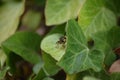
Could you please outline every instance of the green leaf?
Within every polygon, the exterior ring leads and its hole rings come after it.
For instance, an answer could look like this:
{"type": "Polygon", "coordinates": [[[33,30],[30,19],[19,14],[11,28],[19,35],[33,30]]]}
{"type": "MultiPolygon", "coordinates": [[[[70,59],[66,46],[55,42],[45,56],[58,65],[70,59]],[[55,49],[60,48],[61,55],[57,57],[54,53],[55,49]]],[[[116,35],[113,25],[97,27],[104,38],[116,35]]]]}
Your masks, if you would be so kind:
{"type": "Polygon", "coordinates": [[[39,71],[39,73],[31,80],[41,80],[45,78],[46,76],[46,74],[43,68],[39,71]]]}
{"type": "Polygon", "coordinates": [[[44,70],[47,76],[51,76],[55,75],[59,70],[60,72],[60,66],[59,68],[56,64],[56,60],[53,59],[49,54],[43,53],[42,57],[43,56],[44,63],[42,62],[41,62],[37,64],[33,67],[33,70],[35,74],[38,74],[41,69],[45,69],[44,70]]]}
{"type": "Polygon", "coordinates": [[[41,18],[41,14],[40,13],[35,11],[29,10],[24,16],[22,20],[22,25],[26,26],[31,30],[35,30],[38,26],[40,23],[41,18]]]}
{"type": "Polygon", "coordinates": [[[76,79],[74,80],[85,80],[83,79],[87,80],[91,80],[91,79],[94,80],[95,79],[96,80],[120,80],[120,76],[119,78],[120,74],[120,73],[114,73],[110,74],[107,72],[106,72],[103,70],[99,72],[95,72],[92,70],[89,70],[76,74],[76,79]],[[92,79],[92,78],[93,78],[93,79],[92,79]]]}
{"type": "Polygon", "coordinates": [[[0,5],[0,45],[1,47],[1,43],[14,33],[16,31],[19,21],[19,19],[24,10],[24,1],[23,0],[18,2],[17,1],[13,1],[5,2],[4,3],[0,5]]]}
{"type": "Polygon", "coordinates": [[[82,80],[86,77],[96,78],[98,80],[110,80],[110,74],[107,73],[109,72],[106,72],[103,68],[100,72],[96,72],[92,70],[88,70],[81,72],[77,74],[76,75],[76,79],[74,80],[82,80]]]}
{"type": "Polygon", "coordinates": [[[94,47],[97,49],[98,49],[104,53],[105,55],[105,60],[104,61],[107,66],[110,66],[116,58],[115,53],[114,55],[113,49],[117,48],[118,46],[119,48],[120,42],[120,37],[119,39],[120,33],[120,28],[118,27],[114,27],[112,28],[108,31],[104,32],[99,32],[94,35],[93,35],[92,39],[93,38],[95,45],[94,47]]]}
{"type": "Polygon", "coordinates": [[[51,25],[60,24],[65,22],[72,18],[78,17],[77,16],[79,13],[80,8],[82,4],[85,0],[75,0],[77,1],[71,0],[58,0],[60,1],[56,0],[47,0],[45,12],[46,19],[46,23],[47,25],[51,25]]]}
{"type": "Polygon", "coordinates": [[[56,64],[56,62],[49,54],[43,53],[43,59],[45,63],[44,66],[44,68],[49,76],[53,76],[54,75],[59,71],[60,71],[60,66],[59,68],[56,64]]]}
{"type": "Polygon", "coordinates": [[[6,56],[2,49],[0,47],[0,68],[2,68],[6,60],[6,56]]]}
{"type": "Polygon", "coordinates": [[[64,35],[60,34],[56,33],[57,34],[53,34],[48,36],[43,39],[41,45],[41,49],[52,56],[55,60],[59,61],[64,54],[65,53],[65,49],[62,44],[57,44],[57,41],[59,41],[59,38],[64,35]]]}
{"type": "Polygon", "coordinates": [[[110,29],[114,26],[116,25],[116,18],[114,13],[105,7],[105,0],[86,0],[83,5],[80,11],[78,20],[79,24],[80,25],[82,29],[85,34],[86,37],[87,35],[87,38],[91,38],[92,35],[99,31],[106,31],[110,29]]]}
{"type": "Polygon", "coordinates": [[[4,78],[6,74],[6,73],[9,69],[9,67],[8,66],[4,67],[1,71],[0,69],[0,80],[4,80],[4,78]]]}
{"type": "Polygon", "coordinates": [[[36,74],[40,73],[39,72],[43,67],[44,63],[42,61],[40,62],[33,67],[33,72],[36,74]]]}
{"type": "Polygon", "coordinates": [[[94,49],[90,50],[87,46],[87,42],[85,37],[80,27],[74,20],[70,20],[69,22],[68,20],[67,29],[67,45],[66,52],[64,56],[62,58],[58,63],[58,65],[64,69],[67,73],[71,74],[83,71],[88,69],[91,68],[96,71],[100,71],[104,57],[104,55],[99,51],[94,49]]]}
{"type": "Polygon", "coordinates": [[[39,46],[41,39],[41,38],[38,34],[30,32],[19,32],[15,34],[8,39],[4,42],[3,43],[2,45],[4,49],[9,49],[4,51],[6,52],[6,53],[9,58],[10,52],[9,51],[13,52],[18,55],[22,57],[24,59],[34,64],[39,63],[41,60],[40,56],[38,54],[39,50],[39,46]]]}

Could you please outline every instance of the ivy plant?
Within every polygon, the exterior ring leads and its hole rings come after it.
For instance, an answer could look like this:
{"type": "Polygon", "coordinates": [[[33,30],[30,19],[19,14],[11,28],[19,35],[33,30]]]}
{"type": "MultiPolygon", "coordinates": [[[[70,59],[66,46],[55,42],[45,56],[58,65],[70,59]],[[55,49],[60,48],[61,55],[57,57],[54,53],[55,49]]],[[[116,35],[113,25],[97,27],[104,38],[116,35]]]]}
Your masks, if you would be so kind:
{"type": "Polygon", "coordinates": [[[0,3],[0,80],[120,80],[120,64],[119,66],[120,58],[120,8],[119,3],[120,5],[120,0],[1,0],[0,3]]]}

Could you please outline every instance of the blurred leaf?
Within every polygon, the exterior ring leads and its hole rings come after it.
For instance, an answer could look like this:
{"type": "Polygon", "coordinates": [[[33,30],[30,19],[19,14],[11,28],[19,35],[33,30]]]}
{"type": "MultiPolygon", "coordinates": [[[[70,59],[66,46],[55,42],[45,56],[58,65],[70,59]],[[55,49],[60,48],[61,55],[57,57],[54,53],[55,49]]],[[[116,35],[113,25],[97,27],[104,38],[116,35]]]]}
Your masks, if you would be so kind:
{"type": "Polygon", "coordinates": [[[41,45],[41,49],[52,56],[55,60],[59,61],[64,54],[65,53],[65,49],[62,44],[57,44],[57,41],[59,41],[59,38],[64,35],[60,34],[56,33],[57,34],[53,34],[48,36],[43,39],[41,45]]]}
{"type": "Polygon", "coordinates": [[[116,25],[116,18],[114,13],[105,7],[105,0],[86,0],[83,5],[80,11],[78,20],[79,24],[80,25],[82,29],[85,34],[86,37],[87,35],[87,38],[91,38],[91,36],[97,32],[102,31],[106,31],[110,29],[114,26],[116,25]]]}
{"type": "Polygon", "coordinates": [[[58,0],[60,1],[56,0],[47,0],[45,12],[46,20],[46,24],[49,25],[54,25],[63,23],[69,20],[69,19],[77,17],[78,13],[79,15],[80,8],[85,0],[75,0],[77,1],[71,0],[58,0]]]}
{"type": "Polygon", "coordinates": [[[0,6],[0,45],[1,47],[1,43],[5,40],[15,32],[19,23],[19,19],[24,10],[24,1],[23,0],[18,2],[14,1],[6,2],[1,5],[0,6]]]}
{"type": "Polygon", "coordinates": [[[0,49],[0,68],[2,68],[6,60],[6,56],[2,49],[0,49]]]}
{"type": "Polygon", "coordinates": [[[8,57],[9,57],[10,53],[6,51],[9,51],[8,50],[12,52],[13,52],[18,55],[22,57],[24,59],[34,64],[39,63],[41,60],[40,56],[38,54],[39,50],[39,46],[41,39],[41,38],[38,34],[30,32],[19,32],[15,34],[5,41],[2,45],[4,49],[9,49],[7,50],[5,50],[8,57]]]}
{"type": "Polygon", "coordinates": [[[60,71],[60,66],[59,68],[56,64],[56,61],[49,55],[45,53],[43,53],[43,59],[45,63],[44,66],[44,68],[49,76],[53,76],[54,75],[59,71],[60,71]]]}
{"type": "Polygon", "coordinates": [[[45,73],[44,69],[41,69],[37,75],[32,79],[35,80],[41,80],[45,78],[46,77],[46,73],[45,73]]]}
{"type": "Polygon", "coordinates": [[[22,25],[26,26],[31,30],[35,30],[38,26],[40,24],[41,16],[40,12],[36,12],[31,10],[29,10],[24,16],[22,20],[22,25]]]}
{"type": "Polygon", "coordinates": [[[33,67],[33,72],[36,74],[40,73],[39,72],[43,67],[44,63],[42,61],[40,62],[33,67]]]}
{"type": "Polygon", "coordinates": [[[9,69],[9,67],[8,66],[4,67],[1,71],[0,69],[0,80],[4,80],[4,78],[6,74],[6,73],[9,69]]]}

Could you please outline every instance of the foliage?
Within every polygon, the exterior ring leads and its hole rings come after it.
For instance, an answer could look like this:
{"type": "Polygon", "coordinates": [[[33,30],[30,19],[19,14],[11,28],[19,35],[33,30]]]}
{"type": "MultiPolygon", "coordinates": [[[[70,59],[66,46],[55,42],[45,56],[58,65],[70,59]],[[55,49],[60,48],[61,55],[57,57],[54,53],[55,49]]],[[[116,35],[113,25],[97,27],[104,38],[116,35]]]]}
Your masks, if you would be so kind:
{"type": "Polygon", "coordinates": [[[120,5],[119,7],[120,1],[118,0],[1,0],[0,3],[0,80],[40,80],[120,80],[120,68],[117,68],[116,72],[112,71],[111,67],[116,60],[120,58],[120,26],[120,5]]]}

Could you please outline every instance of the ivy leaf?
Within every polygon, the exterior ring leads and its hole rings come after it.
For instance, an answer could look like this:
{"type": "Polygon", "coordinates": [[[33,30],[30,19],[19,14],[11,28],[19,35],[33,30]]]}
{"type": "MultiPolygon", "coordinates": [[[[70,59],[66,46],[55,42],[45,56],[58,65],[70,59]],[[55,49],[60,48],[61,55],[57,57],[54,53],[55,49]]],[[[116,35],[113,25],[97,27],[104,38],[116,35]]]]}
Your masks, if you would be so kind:
{"type": "Polygon", "coordinates": [[[112,28],[108,31],[104,32],[99,32],[92,36],[93,39],[95,43],[95,47],[94,45],[95,48],[100,50],[101,51],[105,54],[105,60],[104,61],[107,66],[110,66],[116,58],[115,54],[113,50],[114,49],[118,47],[119,47],[120,43],[120,37],[119,39],[120,32],[120,28],[116,26],[112,28]]]}
{"type": "Polygon", "coordinates": [[[114,13],[107,8],[105,6],[105,0],[86,0],[83,5],[80,11],[78,20],[79,24],[80,25],[82,29],[85,34],[86,37],[87,35],[87,38],[91,38],[92,35],[99,31],[106,31],[110,29],[114,26],[116,25],[116,18],[114,13]]]}
{"type": "MultiPolygon", "coordinates": [[[[65,51],[65,48],[62,48],[62,45],[56,42],[58,42],[60,38],[60,37],[64,36],[65,32],[65,24],[61,24],[63,25],[59,25],[51,29],[51,30],[42,41],[40,45],[42,50],[49,54],[51,55],[49,56],[51,56],[56,60],[61,60],[59,59],[63,56],[61,55],[64,55],[65,51]]],[[[43,54],[44,56],[44,53],[43,54]]]]}
{"type": "Polygon", "coordinates": [[[60,66],[59,68],[56,64],[56,60],[53,59],[49,54],[43,53],[42,57],[43,56],[44,63],[42,62],[41,62],[37,64],[33,67],[33,70],[35,74],[38,74],[41,69],[45,69],[44,70],[47,76],[51,76],[55,75],[59,70],[60,72],[60,66]],[[54,68],[54,69],[53,70],[53,68],[54,68]]]}
{"type": "Polygon", "coordinates": [[[5,2],[0,5],[0,45],[1,47],[1,43],[5,40],[15,32],[19,23],[19,19],[24,10],[24,0],[20,0],[22,1],[11,1],[5,2]]]}
{"type": "Polygon", "coordinates": [[[33,72],[36,74],[40,73],[39,72],[43,67],[44,63],[42,62],[40,62],[33,67],[33,72]]]}
{"type": "Polygon", "coordinates": [[[92,37],[94,41],[94,47],[99,50],[103,52],[105,56],[104,63],[105,65],[110,66],[113,62],[114,61],[116,56],[115,55],[112,50],[112,47],[109,45],[106,34],[105,34],[102,32],[100,33],[97,34],[97,33],[93,36],[95,37],[92,37]]]}
{"type": "Polygon", "coordinates": [[[60,66],[59,68],[56,64],[56,62],[49,54],[43,53],[43,59],[45,63],[44,62],[44,67],[43,68],[47,71],[45,72],[49,75],[47,76],[52,76],[56,74],[59,70],[60,72],[60,66]]]}
{"type": "Polygon", "coordinates": [[[83,80],[85,79],[86,80],[91,80],[91,79],[93,76],[93,79],[92,80],[94,80],[94,79],[97,80],[120,80],[120,76],[119,78],[120,74],[120,73],[116,73],[108,74],[108,72],[103,71],[103,70],[99,72],[97,72],[97,73],[91,70],[90,70],[77,74],[77,76],[76,80],[79,80],[83,78],[83,80]],[[87,76],[86,77],[86,75],[87,75],[87,76]]]}
{"type": "Polygon", "coordinates": [[[81,80],[82,78],[82,80],[86,78],[86,79],[90,80],[88,79],[93,78],[99,80],[110,80],[111,78],[110,79],[110,74],[108,74],[103,68],[100,72],[96,72],[90,69],[91,70],[88,70],[81,72],[77,74],[76,75],[76,80],[81,80]],[[89,77],[91,78],[88,78],[89,77]]]}
{"type": "Polygon", "coordinates": [[[40,62],[41,60],[40,56],[38,54],[39,50],[39,46],[41,39],[41,38],[38,34],[30,32],[19,32],[15,34],[8,39],[4,42],[3,43],[2,45],[4,50],[5,50],[6,53],[8,57],[12,54],[9,52],[14,52],[15,54],[20,56],[24,59],[34,64],[36,64],[40,62]]]}
{"type": "Polygon", "coordinates": [[[64,49],[63,45],[59,44],[57,44],[57,41],[59,41],[59,38],[64,35],[60,34],[56,33],[57,34],[53,34],[46,37],[42,40],[41,45],[41,49],[52,56],[55,60],[59,61],[64,54],[65,52],[65,47],[64,49]]]}
{"type": "Polygon", "coordinates": [[[46,23],[47,25],[51,25],[60,24],[65,22],[72,18],[73,18],[77,17],[78,14],[81,6],[82,4],[85,0],[79,0],[73,1],[75,0],[68,0],[70,1],[66,0],[58,0],[60,1],[56,0],[47,0],[45,12],[46,19],[46,23]]]}
{"type": "Polygon", "coordinates": [[[39,73],[31,80],[41,80],[45,78],[46,76],[46,74],[43,68],[39,71],[39,73]]]}
{"type": "Polygon", "coordinates": [[[83,71],[88,69],[91,68],[96,71],[100,71],[102,62],[103,62],[104,56],[100,51],[92,49],[91,51],[87,46],[87,42],[85,37],[80,27],[74,20],[70,20],[69,22],[68,20],[67,29],[67,45],[66,52],[62,58],[58,63],[58,65],[64,69],[67,73],[71,74],[83,71]]]}

